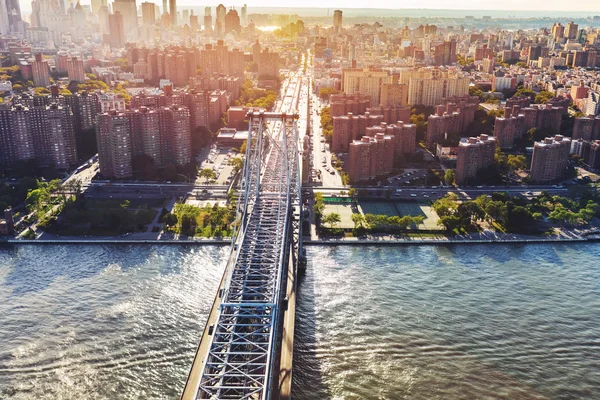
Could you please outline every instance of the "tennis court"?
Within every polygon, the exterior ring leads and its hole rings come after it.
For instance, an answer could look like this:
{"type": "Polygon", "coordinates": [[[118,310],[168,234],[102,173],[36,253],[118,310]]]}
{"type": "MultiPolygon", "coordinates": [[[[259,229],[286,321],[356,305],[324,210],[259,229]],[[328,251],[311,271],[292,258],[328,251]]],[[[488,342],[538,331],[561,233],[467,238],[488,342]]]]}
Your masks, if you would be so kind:
{"type": "Polygon", "coordinates": [[[398,216],[398,212],[394,206],[394,204],[390,202],[359,202],[358,209],[364,214],[374,214],[392,216],[398,216]]]}
{"type": "Polygon", "coordinates": [[[395,204],[397,209],[401,216],[409,215],[414,216],[418,216],[420,215],[425,217],[424,223],[419,226],[419,229],[432,230],[440,229],[440,225],[437,225],[439,218],[438,216],[429,205],[417,203],[397,202],[395,204]]]}
{"type": "Polygon", "coordinates": [[[326,204],[323,215],[326,215],[332,213],[336,213],[340,215],[341,222],[336,226],[339,228],[346,229],[350,229],[354,228],[354,223],[351,218],[352,214],[352,208],[351,204],[326,204]]]}

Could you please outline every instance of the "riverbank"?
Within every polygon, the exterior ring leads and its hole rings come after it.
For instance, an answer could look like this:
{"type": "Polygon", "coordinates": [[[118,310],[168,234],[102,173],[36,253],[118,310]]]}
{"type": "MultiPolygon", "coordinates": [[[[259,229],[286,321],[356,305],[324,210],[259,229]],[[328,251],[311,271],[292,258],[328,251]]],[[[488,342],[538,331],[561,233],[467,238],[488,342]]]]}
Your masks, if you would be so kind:
{"type": "MultiPolygon", "coordinates": [[[[402,237],[386,235],[374,235],[363,237],[323,238],[313,237],[304,237],[304,245],[326,246],[337,245],[347,245],[351,246],[374,245],[392,246],[397,245],[437,245],[460,244],[500,244],[505,243],[521,244],[571,242],[575,243],[600,241],[600,234],[587,231],[570,231],[560,231],[556,234],[544,236],[531,236],[519,234],[508,234],[489,232],[449,237],[443,236],[422,236],[402,237]]],[[[157,244],[180,245],[231,245],[231,238],[189,238],[185,237],[171,238],[151,238],[117,237],[104,238],[98,237],[91,238],[87,237],[52,237],[31,240],[17,239],[0,240],[0,244],[4,243],[11,244],[157,244]]]]}

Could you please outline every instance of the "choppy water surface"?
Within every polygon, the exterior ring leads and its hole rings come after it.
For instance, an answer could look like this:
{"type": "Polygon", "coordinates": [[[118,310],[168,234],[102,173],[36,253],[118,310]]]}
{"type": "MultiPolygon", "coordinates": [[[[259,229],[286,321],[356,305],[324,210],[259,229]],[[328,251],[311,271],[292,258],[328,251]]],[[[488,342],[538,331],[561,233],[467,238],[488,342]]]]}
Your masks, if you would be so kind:
{"type": "Polygon", "coordinates": [[[477,246],[381,248],[312,248],[309,253],[308,273],[301,286],[298,334],[296,381],[296,399],[318,398],[357,399],[600,399],[600,248],[596,245],[558,245],[500,246],[477,246]]]}
{"type": "Polygon", "coordinates": [[[0,249],[0,399],[176,399],[185,380],[223,269],[228,249],[222,247],[78,246],[45,246],[17,247],[8,251],[0,249]]]}
{"type": "MultiPolygon", "coordinates": [[[[384,248],[310,247],[308,271],[300,286],[295,356],[295,399],[600,399],[600,246],[589,245],[469,246],[384,248]]],[[[184,383],[228,254],[227,247],[112,246],[28,246],[0,249],[0,399],[176,399],[184,383]]]]}

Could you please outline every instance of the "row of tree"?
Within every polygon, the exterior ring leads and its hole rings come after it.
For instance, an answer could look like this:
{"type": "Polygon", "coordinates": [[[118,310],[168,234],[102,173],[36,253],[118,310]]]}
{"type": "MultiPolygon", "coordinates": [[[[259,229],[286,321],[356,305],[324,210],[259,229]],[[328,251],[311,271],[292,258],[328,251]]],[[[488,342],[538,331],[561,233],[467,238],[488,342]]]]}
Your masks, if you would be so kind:
{"type": "Polygon", "coordinates": [[[322,132],[322,136],[326,139],[326,141],[330,143],[333,135],[333,122],[331,114],[331,110],[330,107],[323,107],[320,112],[320,124],[322,132]]]}
{"type": "Polygon", "coordinates": [[[537,231],[540,223],[546,215],[547,221],[569,227],[587,225],[596,217],[600,217],[600,207],[594,193],[587,191],[588,196],[581,196],[579,201],[560,196],[551,196],[545,191],[530,200],[519,196],[511,198],[505,193],[493,193],[491,197],[483,195],[472,201],[459,201],[458,196],[452,193],[434,202],[431,206],[440,218],[439,224],[443,226],[450,232],[468,232],[478,230],[478,221],[484,221],[497,226],[500,230],[518,233],[528,233],[537,231]]]}
{"type": "Polygon", "coordinates": [[[230,236],[232,231],[232,225],[235,215],[230,207],[222,207],[217,204],[213,206],[208,205],[202,208],[186,204],[176,204],[172,213],[166,214],[163,218],[164,223],[172,230],[180,234],[192,237],[198,235],[209,237],[215,236],[219,237],[224,236],[230,236]]]}
{"type": "Polygon", "coordinates": [[[267,110],[271,110],[277,99],[277,91],[261,89],[255,87],[253,81],[248,79],[243,83],[240,98],[234,102],[234,105],[240,105],[250,107],[259,107],[267,110]]]}
{"type": "Polygon", "coordinates": [[[536,221],[542,219],[542,214],[530,206],[528,207],[524,199],[515,199],[511,201],[505,193],[494,193],[490,198],[485,195],[480,196],[472,201],[459,201],[458,195],[450,193],[444,197],[432,203],[432,208],[440,217],[438,224],[444,227],[447,231],[457,233],[475,231],[479,230],[478,221],[485,221],[489,223],[496,223],[501,230],[513,232],[530,232],[537,229],[536,221]]]}

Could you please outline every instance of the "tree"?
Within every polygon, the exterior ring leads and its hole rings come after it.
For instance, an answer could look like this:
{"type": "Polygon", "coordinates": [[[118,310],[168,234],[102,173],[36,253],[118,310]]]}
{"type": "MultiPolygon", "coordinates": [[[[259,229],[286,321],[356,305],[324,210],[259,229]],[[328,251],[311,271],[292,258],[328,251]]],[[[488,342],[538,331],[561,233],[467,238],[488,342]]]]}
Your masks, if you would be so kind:
{"type": "Polygon", "coordinates": [[[445,171],[444,176],[444,181],[447,185],[451,185],[454,183],[455,179],[455,174],[453,170],[449,169],[445,171]]]}
{"type": "Polygon", "coordinates": [[[449,193],[444,197],[437,200],[432,204],[432,207],[439,217],[450,216],[455,213],[458,206],[458,196],[454,193],[449,193]]]}
{"type": "Polygon", "coordinates": [[[319,92],[319,97],[322,99],[329,99],[331,94],[337,94],[339,91],[337,89],[329,87],[325,88],[321,88],[319,92]]]}
{"type": "Polygon", "coordinates": [[[353,188],[350,188],[348,191],[348,196],[351,196],[349,197],[353,198],[357,196],[357,189],[353,188]]]}
{"type": "Polygon", "coordinates": [[[176,225],[178,220],[176,215],[172,213],[167,213],[164,218],[164,222],[167,226],[171,227],[176,225]]]}
{"type": "Polygon", "coordinates": [[[554,97],[554,93],[547,91],[541,91],[540,93],[535,96],[534,101],[537,104],[545,104],[551,99],[554,97]]]}
{"type": "Polygon", "coordinates": [[[459,217],[455,216],[444,216],[442,217],[441,217],[438,223],[439,224],[445,227],[445,229],[449,231],[453,231],[456,229],[461,227],[461,221],[459,217]]]}
{"type": "Polygon", "coordinates": [[[355,230],[363,229],[366,228],[366,221],[364,216],[360,213],[352,213],[351,218],[355,226],[355,230]]]}
{"type": "Polygon", "coordinates": [[[211,168],[203,168],[199,173],[199,177],[204,178],[205,178],[205,183],[208,184],[209,180],[214,179],[216,178],[216,174],[214,170],[211,168]]]}
{"type": "Polygon", "coordinates": [[[526,157],[523,155],[508,155],[507,161],[507,165],[513,170],[522,170],[526,168],[526,157]]]}
{"type": "Polygon", "coordinates": [[[326,215],[323,219],[323,223],[327,224],[332,228],[336,228],[337,224],[341,222],[341,218],[339,214],[337,213],[331,213],[326,215]]]}
{"type": "Polygon", "coordinates": [[[482,209],[476,202],[472,201],[465,201],[459,205],[457,209],[457,213],[463,221],[467,221],[470,223],[478,220],[482,220],[485,216],[485,212],[482,209]]]}
{"type": "Polygon", "coordinates": [[[127,210],[130,206],[130,202],[129,200],[125,200],[124,202],[120,204],[120,207],[125,210],[127,210]]]}
{"type": "Polygon", "coordinates": [[[325,208],[325,206],[322,193],[318,192],[314,194],[314,201],[313,210],[314,216],[317,221],[320,220],[325,208]]]}
{"type": "Polygon", "coordinates": [[[244,164],[243,159],[239,157],[235,157],[230,160],[230,164],[234,167],[233,168],[234,173],[237,173],[243,168],[244,164]]]}
{"type": "Polygon", "coordinates": [[[189,214],[183,214],[181,218],[180,232],[185,235],[188,236],[194,236],[196,232],[197,224],[196,218],[193,215],[189,214]]]}

